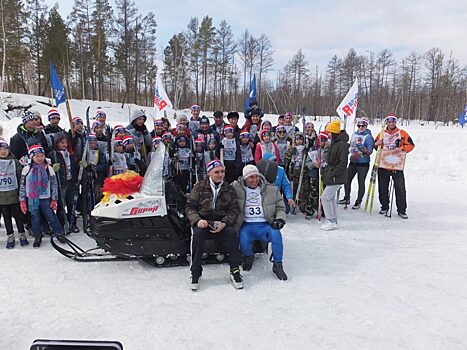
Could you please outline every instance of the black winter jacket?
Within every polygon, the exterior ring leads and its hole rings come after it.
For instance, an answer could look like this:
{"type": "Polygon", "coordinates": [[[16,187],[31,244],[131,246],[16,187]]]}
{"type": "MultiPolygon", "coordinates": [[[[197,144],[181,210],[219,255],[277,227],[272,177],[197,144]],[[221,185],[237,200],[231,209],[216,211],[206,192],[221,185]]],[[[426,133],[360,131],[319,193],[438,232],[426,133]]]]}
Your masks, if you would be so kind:
{"type": "Polygon", "coordinates": [[[10,152],[14,155],[16,159],[20,160],[24,156],[28,156],[28,147],[32,144],[33,140],[36,142],[38,141],[42,146],[47,154],[49,150],[49,147],[44,135],[41,131],[37,130],[31,131],[25,128],[24,124],[20,124],[17,128],[17,132],[10,140],[10,152]]]}
{"type": "Polygon", "coordinates": [[[323,169],[323,181],[325,185],[340,185],[346,183],[349,148],[349,135],[345,131],[341,131],[341,133],[337,135],[335,139],[333,139],[329,150],[327,163],[329,163],[327,167],[323,169]]]}

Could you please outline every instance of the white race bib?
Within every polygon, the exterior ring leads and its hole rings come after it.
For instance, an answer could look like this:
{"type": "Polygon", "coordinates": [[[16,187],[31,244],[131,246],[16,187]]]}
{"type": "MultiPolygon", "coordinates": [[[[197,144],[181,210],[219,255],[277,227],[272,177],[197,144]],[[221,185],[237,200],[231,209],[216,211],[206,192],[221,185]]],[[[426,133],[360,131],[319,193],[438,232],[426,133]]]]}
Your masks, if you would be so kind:
{"type": "Polygon", "coordinates": [[[17,179],[16,174],[16,167],[14,159],[2,159],[0,162],[0,192],[12,191],[18,189],[17,179]]]}
{"type": "Polygon", "coordinates": [[[236,159],[236,150],[237,148],[235,139],[229,139],[225,138],[221,141],[224,146],[223,155],[224,153],[224,160],[233,161],[236,159]]]}
{"type": "Polygon", "coordinates": [[[265,220],[261,199],[260,186],[254,189],[247,188],[246,193],[246,198],[244,211],[245,221],[248,222],[264,222],[265,220]]]}

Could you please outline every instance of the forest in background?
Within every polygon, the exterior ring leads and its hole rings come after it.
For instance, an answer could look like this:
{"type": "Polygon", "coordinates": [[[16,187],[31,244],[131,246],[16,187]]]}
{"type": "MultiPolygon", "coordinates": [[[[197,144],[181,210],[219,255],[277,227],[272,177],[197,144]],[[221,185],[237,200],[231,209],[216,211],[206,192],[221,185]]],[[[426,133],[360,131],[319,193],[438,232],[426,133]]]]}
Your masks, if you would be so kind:
{"type": "Polygon", "coordinates": [[[357,114],[372,119],[392,113],[409,120],[451,121],[456,119],[467,100],[467,66],[460,64],[452,52],[446,53],[435,47],[423,53],[412,52],[398,61],[389,49],[360,53],[350,47],[345,57],[331,56],[326,67],[318,67],[300,48],[280,70],[274,70],[274,47],[265,33],[255,37],[246,28],[239,37],[235,37],[227,20],[220,20],[216,25],[212,17],[191,18],[184,31],[174,34],[160,54],[156,50],[157,28],[156,13],[141,14],[133,0],[116,0],[114,9],[108,0],[75,0],[72,12],[64,19],[56,7],[47,8],[44,0],[0,0],[0,91],[50,96],[50,81],[49,62],[53,63],[67,90],[68,98],[98,100],[152,106],[157,67],[163,60],[162,80],[175,109],[186,108],[195,103],[199,104],[203,110],[243,111],[252,76],[256,73],[259,105],[267,113],[304,112],[308,115],[336,115],[336,108],[355,80],[359,80],[359,105],[357,114]]]}

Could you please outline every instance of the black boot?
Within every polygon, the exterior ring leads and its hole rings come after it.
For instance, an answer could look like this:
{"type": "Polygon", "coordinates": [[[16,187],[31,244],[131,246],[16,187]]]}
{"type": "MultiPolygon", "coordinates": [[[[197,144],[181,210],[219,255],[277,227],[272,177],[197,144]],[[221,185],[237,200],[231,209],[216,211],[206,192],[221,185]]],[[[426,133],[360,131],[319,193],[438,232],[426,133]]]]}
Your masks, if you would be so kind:
{"type": "Polygon", "coordinates": [[[255,259],[255,255],[253,254],[250,256],[244,256],[243,259],[243,270],[246,271],[250,271],[252,267],[253,263],[255,259]]]}
{"type": "Polygon", "coordinates": [[[339,199],[338,204],[342,204],[346,205],[350,204],[350,199],[347,199],[345,198],[340,200],[339,199]]]}
{"type": "Polygon", "coordinates": [[[239,268],[233,268],[231,269],[230,270],[230,279],[235,289],[243,289],[243,283],[242,276],[241,276],[239,268]]]}
{"type": "Polygon", "coordinates": [[[273,265],[272,270],[276,275],[279,280],[287,280],[288,278],[285,272],[284,272],[282,263],[278,263],[274,262],[273,265]]]}
{"type": "Polygon", "coordinates": [[[35,236],[34,242],[33,245],[34,248],[39,248],[41,245],[42,240],[42,236],[35,236]]]}

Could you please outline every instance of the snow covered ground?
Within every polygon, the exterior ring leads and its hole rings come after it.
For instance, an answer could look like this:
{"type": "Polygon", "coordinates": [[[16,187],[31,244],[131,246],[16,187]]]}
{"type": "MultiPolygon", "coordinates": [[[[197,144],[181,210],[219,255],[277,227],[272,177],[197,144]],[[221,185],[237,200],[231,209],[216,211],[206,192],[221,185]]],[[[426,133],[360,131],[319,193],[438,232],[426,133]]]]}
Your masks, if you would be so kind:
{"type": "MultiPolygon", "coordinates": [[[[290,217],[283,231],[285,250],[284,267],[290,278],[287,282],[277,281],[271,271],[271,265],[265,255],[257,259],[251,272],[244,273],[245,290],[234,290],[228,281],[228,265],[206,266],[198,293],[187,289],[188,267],[159,269],[137,262],[99,263],[78,263],[65,258],[53,250],[46,239],[41,249],[25,248],[5,249],[6,237],[3,225],[0,232],[0,349],[27,349],[36,338],[109,339],[122,341],[125,349],[222,348],[301,349],[467,349],[467,221],[465,200],[467,196],[467,133],[456,127],[436,127],[433,123],[424,126],[412,125],[405,128],[413,138],[417,148],[407,156],[406,171],[409,220],[364,214],[363,210],[339,209],[339,231],[321,232],[317,220],[307,221],[300,215],[290,217]]],[[[82,116],[87,105],[104,107],[112,124],[126,123],[129,111],[116,104],[72,100],[72,110],[82,116]]],[[[4,121],[0,115],[5,137],[12,137],[20,120],[4,121]]],[[[92,246],[94,242],[80,233],[69,236],[81,245],[92,246]]],[[[13,99],[28,103],[41,98],[14,95],[13,99]]],[[[39,112],[46,113],[48,106],[38,106],[39,112]]],[[[0,94],[1,100],[12,94],[0,94]]],[[[375,135],[378,127],[371,127],[375,135]]]]}

